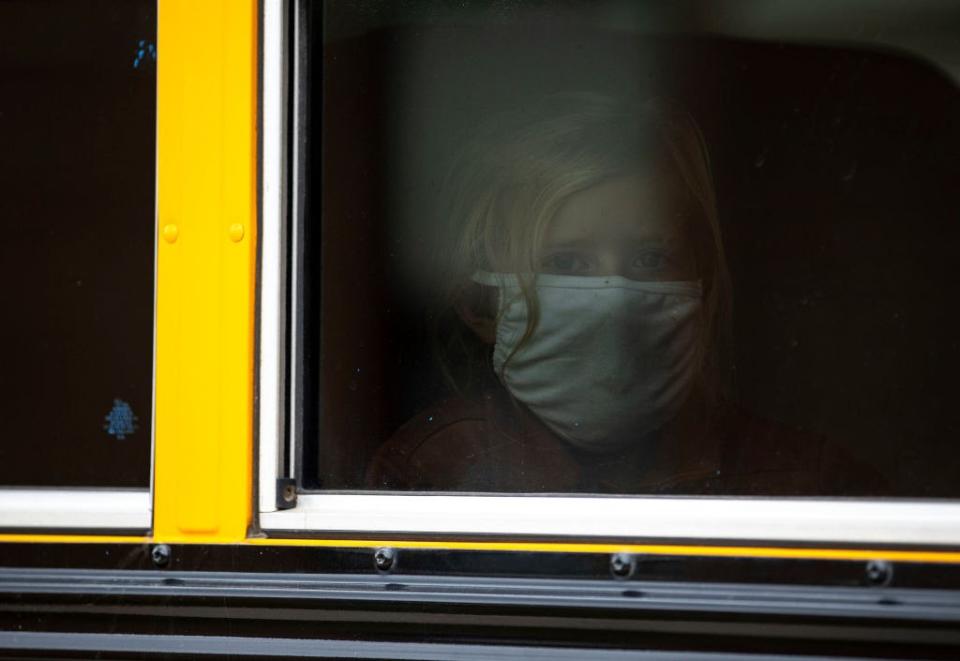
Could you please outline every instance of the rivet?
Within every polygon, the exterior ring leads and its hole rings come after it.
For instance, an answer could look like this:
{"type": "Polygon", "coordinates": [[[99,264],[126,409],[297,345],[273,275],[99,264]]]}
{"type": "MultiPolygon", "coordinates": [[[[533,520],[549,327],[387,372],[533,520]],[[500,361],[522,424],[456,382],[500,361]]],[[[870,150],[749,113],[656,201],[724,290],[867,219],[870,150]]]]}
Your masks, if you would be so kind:
{"type": "Polygon", "coordinates": [[[176,242],[178,238],[179,234],[179,230],[176,224],[168,224],[163,227],[162,233],[163,237],[167,242],[171,244],[176,242]]]}
{"type": "Polygon", "coordinates": [[[239,242],[243,239],[244,235],[244,226],[239,223],[235,223],[230,226],[229,231],[229,235],[230,239],[234,242],[239,242]]]}

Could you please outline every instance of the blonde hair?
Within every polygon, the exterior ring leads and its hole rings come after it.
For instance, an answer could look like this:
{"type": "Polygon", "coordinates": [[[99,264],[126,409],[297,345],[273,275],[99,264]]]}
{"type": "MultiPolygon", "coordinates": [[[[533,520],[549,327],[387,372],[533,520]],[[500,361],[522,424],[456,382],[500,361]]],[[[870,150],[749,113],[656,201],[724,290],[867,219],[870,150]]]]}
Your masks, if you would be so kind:
{"type": "MultiPolygon", "coordinates": [[[[670,101],[656,99],[634,104],[591,93],[554,94],[483,121],[459,152],[447,176],[446,236],[441,254],[444,289],[443,306],[451,311],[463,297],[476,270],[517,273],[530,315],[519,349],[530,338],[540,318],[536,291],[537,251],[548,225],[569,196],[613,178],[669,163],[683,183],[696,209],[685,230],[694,243],[700,279],[704,282],[703,339],[700,349],[701,375],[708,394],[717,393],[724,378],[720,366],[726,359],[731,303],[730,280],[720,232],[715,193],[708,153],[700,130],[689,113],[670,101]]],[[[461,338],[450,338],[442,364],[450,376],[451,348],[464,344],[461,338]]]]}

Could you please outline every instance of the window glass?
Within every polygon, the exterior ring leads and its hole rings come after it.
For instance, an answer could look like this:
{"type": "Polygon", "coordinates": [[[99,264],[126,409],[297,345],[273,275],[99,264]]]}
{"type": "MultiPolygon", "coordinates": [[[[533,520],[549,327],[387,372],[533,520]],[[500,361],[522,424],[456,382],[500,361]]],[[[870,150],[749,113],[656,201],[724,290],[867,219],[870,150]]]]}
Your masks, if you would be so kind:
{"type": "Polygon", "coordinates": [[[149,485],[152,406],[156,42],[156,4],[148,1],[8,1],[0,2],[0,282],[2,366],[0,370],[0,486],[145,487],[149,485]]]}
{"type": "Polygon", "coordinates": [[[299,71],[304,127],[299,226],[303,252],[296,368],[303,400],[298,436],[303,483],[307,488],[524,493],[710,494],[953,497],[960,493],[956,444],[960,413],[952,398],[960,365],[953,291],[958,281],[956,191],[960,189],[959,7],[951,3],[557,2],[364,3],[333,0],[300,7],[309,38],[299,71]]]}

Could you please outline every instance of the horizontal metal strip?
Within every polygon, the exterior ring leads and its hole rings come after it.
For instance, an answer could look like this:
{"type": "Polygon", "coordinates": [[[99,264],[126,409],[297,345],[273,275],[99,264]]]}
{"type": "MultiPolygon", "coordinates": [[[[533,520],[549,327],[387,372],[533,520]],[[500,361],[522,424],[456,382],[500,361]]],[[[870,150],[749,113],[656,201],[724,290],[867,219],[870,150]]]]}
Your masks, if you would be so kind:
{"type": "MultiPolygon", "coordinates": [[[[586,658],[605,660],[665,661],[678,659],[676,651],[644,651],[592,648],[434,643],[299,639],[231,636],[96,634],[31,632],[0,632],[0,649],[13,650],[56,651],[112,653],[139,653],[184,656],[229,655],[240,658],[256,657],[390,659],[425,661],[460,659],[472,661],[500,661],[504,659],[524,659],[529,661],[580,660],[586,658]]],[[[766,654],[738,654],[683,651],[683,658],[692,661],[783,661],[800,658],[794,655],[766,654]]],[[[810,657],[804,659],[828,659],[837,657],[810,657]]]]}
{"type": "Polygon", "coordinates": [[[2,569],[0,573],[0,602],[29,604],[29,595],[44,596],[44,602],[95,598],[98,604],[133,602],[143,606],[145,598],[156,598],[158,605],[188,605],[213,599],[218,605],[257,605],[286,608],[341,608],[350,603],[355,608],[397,612],[409,607],[445,612],[482,607],[485,613],[506,612],[545,615],[550,613],[608,616],[612,613],[689,614],[694,613],[770,619],[813,619],[819,622],[862,620],[910,623],[952,623],[952,644],[960,644],[960,599],[957,591],[874,588],[755,585],[654,581],[523,579],[511,578],[285,574],[205,572],[2,569]]]}
{"type": "MultiPolygon", "coordinates": [[[[557,549],[547,551],[429,547],[393,547],[389,552],[394,558],[387,570],[391,576],[455,576],[506,577],[533,579],[610,579],[614,576],[630,576],[631,580],[837,587],[884,585],[897,588],[928,588],[960,591],[960,564],[912,561],[901,562],[880,552],[869,560],[818,558],[768,557],[733,554],[734,548],[720,548],[731,553],[720,555],[681,553],[676,554],[635,552],[626,547],[615,553],[601,549],[568,551],[557,549]],[[615,572],[614,563],[626,557],[629,565],[615,572]]],[[[344,541],[340,547],[290,544],[262,545],[258,544],[214,545],[194,544],[152,545],[141,539],[132,543],[95,543],[90,536],[82,543],[40,543],[35,541],[0,543],[0,567],[22,569],[99,570],[150,570],[202,572],[252,572],[281,577],[286,574],[375,575],[384,568],[377,563],[378,548],[344,541]]]]}

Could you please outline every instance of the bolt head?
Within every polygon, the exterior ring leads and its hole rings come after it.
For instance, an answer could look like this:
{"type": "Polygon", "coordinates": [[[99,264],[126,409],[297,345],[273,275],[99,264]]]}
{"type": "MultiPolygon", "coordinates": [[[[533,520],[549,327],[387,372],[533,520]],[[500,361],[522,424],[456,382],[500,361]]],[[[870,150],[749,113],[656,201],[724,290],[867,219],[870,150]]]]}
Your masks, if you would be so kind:
{"type": "Polygon", "coordinates": [[[611,556],[610,565],[611,573],[618,578],[624,578],[628,577],[633,573],[634,567],[634,561],[631,555],[624,553],[618,553],[611,556]]]}
{"type": "Polygon", "coordinates": [[[867,581],[870,585],[879,586],[887,585],[891,581],[893,574],[893,567],[889,562],[880,560],[872,560],[867,563],[865,571],[865,576],[867,581]]]}
{"type": "Polygon", "coordinates": [[[394,550],[389,548],[378,548],[374,554],[374,562],[377,570],[385,572],[391,570],[394,564],[396,555],[394,550]]]}
{"type": "Polygon", "coordinates": [[[154,564],[159,567],[165,566],[169,563],[171,556],[171,551],[169,546],[165,544],[157,544],[151,550],[151,558],[154,564]]]}

